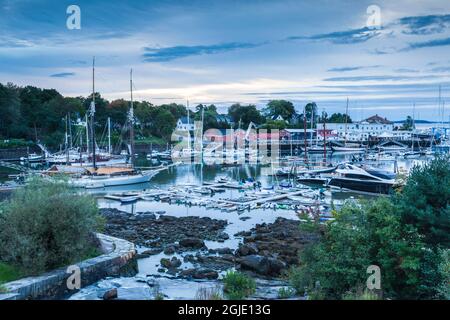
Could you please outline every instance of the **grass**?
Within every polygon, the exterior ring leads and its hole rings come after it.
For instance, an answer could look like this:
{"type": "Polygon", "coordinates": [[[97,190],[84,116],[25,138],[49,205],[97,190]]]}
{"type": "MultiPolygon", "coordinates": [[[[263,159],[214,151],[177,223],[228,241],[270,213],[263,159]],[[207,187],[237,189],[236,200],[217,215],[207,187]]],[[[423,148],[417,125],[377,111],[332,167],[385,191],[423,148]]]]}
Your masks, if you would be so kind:
{"type": "Polygon", "coordinates": [[[196,293],[195,300],[223,300],[223,298],[220,286],[217,286],[213,287],[200,287],[197,291],[196,293]]]}
{"type": "Polygon", "coordinates": [[[136,139],[135,143],[136,145],[143,144],[149,144],[151,143],[157,145],[163,145],[165,146],[167,142],[163,139],[158,137],[151,136],[149,137],[143,137],[136,139]]]}
{"type": "Polygon", "coordinates": [[[7,289],[2,286],[2,284],[22,278],[22,274],[15,268],[4,263],[0,263],[0,293],[5,291],[7,289]]]}
{"type": "Polygon", "coordinates": [[[228,271],[222,280],[224,284],[224,292],[227,298],[231,300],[241,300],[246,298],[254,293],[256,289],[256,285],[255,280],[243,273],[235,271],[228,271]]]}
{"type": "Polygon", "coordinates": [[[25,139],[0,139],[0,149],[15,148],[20,147],[33,146],[34,144],[33,142],[24,140],[25,139]]]}

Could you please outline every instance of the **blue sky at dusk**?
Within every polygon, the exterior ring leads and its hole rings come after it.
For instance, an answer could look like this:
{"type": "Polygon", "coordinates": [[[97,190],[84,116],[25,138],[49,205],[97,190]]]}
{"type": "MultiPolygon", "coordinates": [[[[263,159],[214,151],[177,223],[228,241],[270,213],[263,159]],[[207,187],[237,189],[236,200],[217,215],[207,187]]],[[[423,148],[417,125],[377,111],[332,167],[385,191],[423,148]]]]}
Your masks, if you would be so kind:
{"type": "Polygon", "coordinates": [[[438,120],[438,86],[442,85],[442,96],[447,105],[446,121],[450,113],[450,0],[411,1],[402,0],[364,1],[236,0],[72,1],[0,0],[0,82],[54,88],[66,96],[89,95],[91,88],[91,59],[96,56],[96,89],[108,99],[128,98],[129,69],[134,68],[135,97],[139,100],[148,100],[155,104],[168,102],[215,103],[223,113],[232,102],[252,103],[262,106],[272,99],[289,99],[300,109],[308,102],[315,101],[320,109],[329,112],[345,112],[346,97],[350,98],[350,115],[357,120],[376,113],[396,121],[411,113],[415,102],[416,118],[438,120]],[[66,29],[67,7],[73,3],[81,8],[81,30],[66,29]],[[381,29],[367,28],[367,7],[377,5],[381,10],[381,29]]]}

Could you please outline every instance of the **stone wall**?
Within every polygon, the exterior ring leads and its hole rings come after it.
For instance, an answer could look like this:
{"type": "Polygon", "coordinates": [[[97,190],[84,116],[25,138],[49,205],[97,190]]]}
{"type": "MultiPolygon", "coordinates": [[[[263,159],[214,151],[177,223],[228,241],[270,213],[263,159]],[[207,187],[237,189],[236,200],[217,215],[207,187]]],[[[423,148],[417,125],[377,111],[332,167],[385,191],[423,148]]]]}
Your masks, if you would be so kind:
{"type": "MultiPolygon", "coordinates": [[[[134,276],[138,271],[136,256],[136,250],[134,244],[125,240],[101,234],[96,234],[102,246],[103,255],[75,264],[80,268],[81,276],[81,288],[92,284],[106,277],[117,276],[134,276]]],[[[72,273],[67,273],[68,268],[61,268],[37,277],[31,277],[22,279],[4,284],[8,291],[8,294],[0,294],[0,300],[25,300],[40,299],[45,300],[58,299],[62,299],[78,291],[68,289],[67,282],[72,273]]]]}

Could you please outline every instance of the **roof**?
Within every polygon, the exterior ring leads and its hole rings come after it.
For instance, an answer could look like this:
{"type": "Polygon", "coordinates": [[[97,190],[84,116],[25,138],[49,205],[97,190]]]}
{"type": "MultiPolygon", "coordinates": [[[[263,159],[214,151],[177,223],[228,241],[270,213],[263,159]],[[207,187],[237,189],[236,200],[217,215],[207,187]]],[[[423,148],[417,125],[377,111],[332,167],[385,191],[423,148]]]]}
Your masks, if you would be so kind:
{"type": "Polygon", "coordinates": [[[390,121],[385,118],[381,117],[376,114],[377,115],[375,115],[364,120],[364,122],[367,122],[371,124],[392,124],[394,123],[390,121]]]}
{"type": "Polygon", "coordinates": [[[100,167],[95,170],[95,169],[90,167],[85,169],[91,174],[104,175],[108,175],[122,173],[130,173],[134,171],[134,169],[133,168],[123,167],[100,167]]]}
{"type": "Polygon", "coordinates": [[[233,122],[230,116],[223,114],[219,114],[216,116],[216,120],[219,122],[233,123],[231,122],[233,122]]]}
{"type": "Polygon", "coordinates": [[[189,123],[188,121],[188,117],[186,116],[182,117],[178,120],[180,121],[184,124],[192,124],[194,123],[192,117],[189,118],[189,123]]]}
{"type": "Polygon", "coordinates": [[[271,120],[277,120],[277,118],[280,118],[284,120],[284,118],[280,115],[277,114],[270,117],[271,120]]]}
{"type": "MultiPolygon", "coordinates": [[[[284,129],[284,131],[287,131],[289,133],[304,133],[305,131],[305,129],[284,129]]],[[[311,133],[311,132],[313,133],[317,131],[314,129],[306,129],[306,133],[311,133]]]]}

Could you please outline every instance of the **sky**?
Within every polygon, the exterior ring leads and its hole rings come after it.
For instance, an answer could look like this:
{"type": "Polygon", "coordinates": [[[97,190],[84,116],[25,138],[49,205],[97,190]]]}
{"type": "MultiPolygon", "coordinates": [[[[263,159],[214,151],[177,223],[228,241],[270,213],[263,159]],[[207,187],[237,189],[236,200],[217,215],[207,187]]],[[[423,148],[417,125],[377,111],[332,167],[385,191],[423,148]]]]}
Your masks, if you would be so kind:
{"type": "Polygon", "coordinates": [[[349,115],[357,120],[377,114],[392,120],[401,120],[414,113],[416,119],[448,121],[450,112],[450,0],[384,0],[376,1],[354,0],[162,0],[99,1],[0,0],[0,82],[56,89],[66,96],[88,96],[92,89],[92,56],[96,61],[96,90],[108,99],[129,98],[129,73],[133,68],[134,94],[135,100],[146,100],[156,104],[171,102],[194,105],[201,103],[214,103],[222,113],[233,103],[254,104],[261,108],[271,99],[286,99],[292,101],[299,113],[307,102],[316,102],[320,112],[344,112],[349,97],[349,115]],[[66,12],[70,4],[80,7],[80,29],[68,29],[67,20],[71,21],[72,11],[66,12]],[[444,114],[438,106],[440,85],[444,114]]]}

